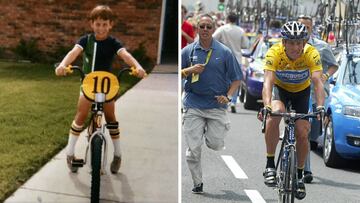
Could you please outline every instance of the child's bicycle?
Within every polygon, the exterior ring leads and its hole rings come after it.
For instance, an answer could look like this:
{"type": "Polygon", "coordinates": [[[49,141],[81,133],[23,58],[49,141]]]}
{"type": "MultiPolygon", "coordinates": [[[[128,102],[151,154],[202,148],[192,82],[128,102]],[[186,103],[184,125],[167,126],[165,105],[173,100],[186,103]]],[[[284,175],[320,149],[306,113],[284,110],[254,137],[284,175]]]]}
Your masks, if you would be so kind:
{"type": "Polygon", "coordinates": [[[298,179],[297,178],[296,144],[295,135],[295,123],[298,119],[311,118],[317,118],[319,113],[321,118],[320,123],[322,123],[323,116],[321,111],[309,113],[308,114],[296,113],[291,109],[291,102],[287,106],[287,112],[283,113],[271,112],[265,113],[264,118],[262,122],[262,132],[265,133],[266,125],[266,121],[267,115],[275,117],[284,117],[285,121],[285,127],[284,136],[282,140],[280,151],[278,155],[276,166],[277,175],[276,179],[276,183],[275,187],[278,192],[278,202],[285,203],[294,203],[296,192],[298,179]]]}
{"type": "Polygon", "coordinates": [[[118,94],[119,88],[119,79],[124,72],[129,72],[130,75],[136,75],[136,70],[134,67],[121,69],[117,77],[111,73],[103,71],[95,71],[85,75],[81,68],[77,66],[71,66],[71,65],[65,68],[65,73],[72,73],[74,69],[80,72],[82,84],[81,88],[84,95],[87,99],[93,102],[91,109],[92,110],[92,114],[90,118],[90,123],[88,129],[88,145],[87,145],[84,159],[75,159],[70,163],[74,168],[83,167],[87,162],[89,157],[91,170],[91,203],[99,202],[100,184],[100,177],[103,172],[105,172],[105,167],[107,163],[107,145],[105,137],[105,130],[106,124],[103,124],[102,120],[104,113],[103,111],[104,103],[115,99],[118,94]],[[90,153],[88,158],[88,152],[90,153]]]}

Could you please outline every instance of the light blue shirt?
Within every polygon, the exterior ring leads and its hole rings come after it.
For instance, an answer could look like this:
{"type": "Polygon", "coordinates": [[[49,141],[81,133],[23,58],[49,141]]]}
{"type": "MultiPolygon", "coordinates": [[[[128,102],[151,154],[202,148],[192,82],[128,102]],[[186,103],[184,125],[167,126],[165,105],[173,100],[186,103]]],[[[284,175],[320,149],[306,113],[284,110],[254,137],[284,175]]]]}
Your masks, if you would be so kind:
{"type": "Polygon", "coordinates": [[[335,58],[333,54],[330,46],[325,42],[319,39],[312,37],[311,37],[308,42],[310,44],[316,48],[320,54],[323,68],[323,72],[325,73],[327,72],[329,67],[332,66],[338,66],[338,65],[335,58]]]}
{"type": "Polygon", "coordinates": [[[215,96],[226,95],[229,88],[232,82],[242,79],[242,73],[239,64],[229,48],[214,39],[213,38],[210,49],[207,50],[202,47],[198,40],[192,43],[183,48],[181,53],[182,59],[181,65],[183,69],[191,66],[191,60],[193,65],[196,64],[204,64],[209,51],[212,49],[212,53],[208,62],[203,72],[199,76],[199,81],[192,83],[191,80],[191,73],[185,80],[185,95],[183,103],[185,108],[197,108],[201,109],[220,108],[226,108],[226,105],[223,105],[217,102],[215,96]]]}
{"type": "MultiPolygon", "coordinates": [[[[323,73],[325,73],[327,72],[329,67],[332,66],[338,66],[338,64],[336,61],[335,57],[332,52],[331,48],[326,42],[316,38],[315,37],[311,37],[308,41],[308,43],[315,47],[318,51],[320,54],[320,56],[322,64],[323,69],[323,73]]],[[[312,83],[311,93],[311,97],[312,103],[316,103],[315,94],[313,86],[313,84],[312,83]]],[[[329,84],[327,81],[324,85],[324,87],[328,92],[329,90],[329,84]]]]}

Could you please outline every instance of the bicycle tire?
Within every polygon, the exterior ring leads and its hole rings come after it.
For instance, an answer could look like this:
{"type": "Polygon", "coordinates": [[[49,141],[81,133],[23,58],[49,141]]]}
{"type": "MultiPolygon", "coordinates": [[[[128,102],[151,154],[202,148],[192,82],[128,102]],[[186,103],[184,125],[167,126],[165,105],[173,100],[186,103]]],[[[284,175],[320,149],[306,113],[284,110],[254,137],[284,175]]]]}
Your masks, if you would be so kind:
{"type": "Polygon", "coordinates": [[[294,147],[290,146],[288,157],[288,166],[286,170],[285,181],[285,194],[284,199],[286,203],[290,203],[288,202],[294,203],[295,195],[296,177],[296,171],[297,173],[295,162],[295,151],[294,147]]]}
{"type": "Polygon", "coordinates": [[[284,149],[282,145],[280,152],[279,153],[278,160],[280,160],[279,170],[277,179],[278,193],[278,201],[279,203],[283,203],[285,202],[284,198],[285,194],[284,179],[284,172],[285,160],[283,159],[284,153],[284,149]]]}
{"type": "Polygon", "coordinates": [[[285,166],[289,164],[286,163],[287,160],[284,160],[284,154],[285,148],[284,148],[287,138],[287,128],[285,128],[284,135],[281,145],[280,150],[276,164],[276,169],[279,169],[277,173],[278,174],[277,177],[278,195],[278,202],[285,202],[284,198],[285,194],[284,179],[285,170],[285,166]]]}
{"type": "Polygon", "coordinates": [[[92,175],[91,182],[91,203],[97,203],[99,202],[100,190],[101,160],[102,150],[102,145],[103,141],[101,137],[99,135],[95,135],[92,139],[91,146],[91,166],[92,170],[91,175],[92,175]]]}

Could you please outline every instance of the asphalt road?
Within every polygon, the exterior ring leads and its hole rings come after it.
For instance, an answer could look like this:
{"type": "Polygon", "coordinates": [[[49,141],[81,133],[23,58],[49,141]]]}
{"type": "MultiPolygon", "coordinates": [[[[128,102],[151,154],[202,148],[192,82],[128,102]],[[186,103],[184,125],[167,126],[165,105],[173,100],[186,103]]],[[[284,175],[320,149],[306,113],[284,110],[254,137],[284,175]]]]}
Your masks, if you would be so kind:
{"type": "MultiPolygon", "coordinates": [[[[262,173],[265,167],[265,145],[264,136],[259,129],[261,124],[256,118],[256,111],[252,111],[244,110],[242,105],[238,104],[238,113],[234,114],[229,113],[230,119],[232,123],[230,133],[226,140],[226,149],[219,152],[212,151],[203,145],[202,163],[203,171],[204,194],[192,194],[191,190],[193,186],[191,176],[186,164],[185,155],[185,143],[182,136],[182,150],[181,154],[182,170],[182,184],[181,193],[182,202],[187,203],[194,203],[249,202],[277,202],[277,192],[274,190],[265,186],[263,182],[262,173]],[[234,173],[231,170],[238,171],[234,173]]],[[[342,168],[338,169],[329,168],[324,165],[321,155],[321,149],[311,152],[312,166],[312,170],[314,174],[314,179],[312,183],[306,185],[307,195],[304,200],[296,202],[310,203],[341,202],[351,203],[360,202],[360,168],[358,162],[352,161],[347,162],[342,168]]]]}

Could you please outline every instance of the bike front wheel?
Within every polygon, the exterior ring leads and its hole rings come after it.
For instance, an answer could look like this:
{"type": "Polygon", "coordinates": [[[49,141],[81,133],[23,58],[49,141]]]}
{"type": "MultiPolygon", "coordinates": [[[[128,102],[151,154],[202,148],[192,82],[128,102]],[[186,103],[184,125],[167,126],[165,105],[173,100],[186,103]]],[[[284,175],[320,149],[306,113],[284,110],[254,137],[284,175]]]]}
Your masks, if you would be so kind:
{"type": "Polygon", "coordinates": [[[92,173],[91,186],[91,203],[98,203],[99,201],[100,187],[101,164],[102,146],[103,141],[101,137],[98,135],[94,135],[91,142],[91,166],[92,170],[91,175],[92,173]]]}
{"type": "Polygon", "coordinates": [[[285,192],[283,198],[283,202],[286,203],[294,203],[296,186],[296,166],[295,151],[294,147],[290,147],[288,157],[288,164],[286,170],[284,184],[285,192]]]}

